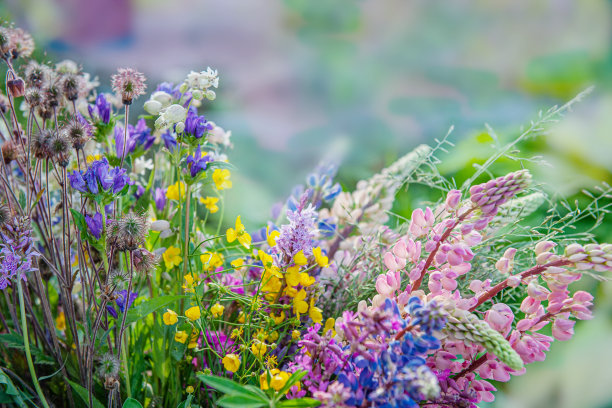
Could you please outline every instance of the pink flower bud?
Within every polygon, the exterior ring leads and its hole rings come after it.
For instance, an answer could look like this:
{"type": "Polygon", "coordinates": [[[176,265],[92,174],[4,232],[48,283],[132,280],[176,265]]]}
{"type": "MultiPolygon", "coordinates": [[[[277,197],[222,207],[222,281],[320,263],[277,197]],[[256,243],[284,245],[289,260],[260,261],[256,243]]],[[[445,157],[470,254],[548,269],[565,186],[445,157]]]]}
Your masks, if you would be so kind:
{"type": "Polygon", "coordinates": [[[507,281],[509,287],[517,287],[520,285],[521,281],[520,277],[516,276],[518,275],[512,275],[514,276],[510,276],[507,281]]]}
{"type": "Polygon", "coordinates": [[[548,252],[556,246],[555,242],[549,241],[541,241],[536,245],[535,250],[536,255],[540,255],[541,253],[548,252]]]}
{"type": "Polygon", "coordinates": [[[452,211],[452,210],[456,209],[461,199],[461,192],[458,190],[452,190],[447,194],[447,198],[445,204],[448,211],[452,211]]]}
{"type": "Polygon", "coordinates": [[[394,271],[402,269],[406,266],[406,260],[404,259],[398,258],[390,252],[386,252],[383,259],[386,267],[391,270],[394,271]]]}
{"type": "Polygon", "coordinates": [[[555,339],[562,341],[568,340],[572,337],[574,333],[574,329],[575,321],[558,317],[554,321],[552,328],[552,334],[555,339]]]}

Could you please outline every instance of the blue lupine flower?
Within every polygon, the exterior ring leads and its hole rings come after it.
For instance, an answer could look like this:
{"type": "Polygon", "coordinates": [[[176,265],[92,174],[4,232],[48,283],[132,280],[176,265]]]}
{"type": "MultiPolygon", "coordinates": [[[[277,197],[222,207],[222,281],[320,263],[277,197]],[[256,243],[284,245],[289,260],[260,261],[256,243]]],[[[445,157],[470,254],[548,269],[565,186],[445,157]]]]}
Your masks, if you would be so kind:
{"type": "Polygon", "coordinates": [[[186,160],[188,164],[190,170],[191,178],[195,177],[201,171],[205,170],[207,166],[207,163],[211,161],[211,157],[206,153],[203,157],[201,150],[199,143],[193,156],[189,155],[186,160]]]}
{"type": "Polygon", "coordinates": [[[132,184],[125,169],[113,168],[111,170],[107,158],[92,162],[90,166],[83,175],[80,171],[74,171],[68,175],[72,188],[85,193],[99,194],[99,185],[103,191],[107,191],[112,188],[112,193],[116,194],[122,190],[126,184],[132,184]]]}
{"type": "Polygon", "coordinates": [[[103,218],[101,213],[96,212],[93,217],[85,214],[85,220],[89,230],[90,234],[94,236],[96,239],[100,239],[103,229],[103,218]]]}
{"type": "Polygon", "coordinates": [[[92,119],[99,118],[103,123],[107,124],[110,122],[111,106],[110,102],[108,102],[103,94],[99,94],[96,99],[95,105],[89,105],[88,110],[89,114],[92,119]]]}

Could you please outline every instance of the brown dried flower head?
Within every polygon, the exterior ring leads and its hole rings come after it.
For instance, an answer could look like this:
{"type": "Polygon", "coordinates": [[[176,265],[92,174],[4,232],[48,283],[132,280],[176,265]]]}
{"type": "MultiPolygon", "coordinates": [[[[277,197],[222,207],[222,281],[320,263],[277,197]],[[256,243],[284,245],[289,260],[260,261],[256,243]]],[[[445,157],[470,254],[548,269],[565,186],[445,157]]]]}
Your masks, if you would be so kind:
{"type": "Polygon", "coordinates": [[[146,77],[141,73],[131,68],[119,68],[117,74],[114,74],[111,79],[112,90],[117,93],[121,98],[124,105],[128,105],[139,96],[145,94],[146,84],[146,77]]]}

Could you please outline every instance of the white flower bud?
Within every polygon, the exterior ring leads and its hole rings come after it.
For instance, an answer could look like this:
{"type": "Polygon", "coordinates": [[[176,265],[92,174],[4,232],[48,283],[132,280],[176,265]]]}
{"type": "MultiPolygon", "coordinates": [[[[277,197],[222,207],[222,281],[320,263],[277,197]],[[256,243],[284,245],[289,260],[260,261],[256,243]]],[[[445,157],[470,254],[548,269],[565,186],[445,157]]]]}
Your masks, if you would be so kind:
{"type": "Polygon", "coordinates": [[[156,91],[151,95],[151,99],[160,102],[164,108],[170,105],[172,102],[173,96],[163,91],[156,91]]]}
{"type": "Polygon", "coordinates": [[[153,115],[157,115],[161,110],[162,109],[162,105],[159,101],[153,100],[149,100],[144,103],[144,110],[149,113],[153,115]]]}
{"type": "Polygon", "coordinates": [[[186,83],[182,83],[179,89],[179,90],[181,93],[185,93],[188,89],[188,84],[186,83]]]}
{"type": "Polygon", "coordinates": [[[185,127],[185,123],[183,122],[179,122],[176,124],[175,131],[178,133],[182,133],[184,131],[185,127]]]}
{"type": "Polygon", "coordinates": [[[192,96],[194,99],[195,100],[201,100],[203,96],[202,91],[198,90],[193,90],[192,92],[192,96]]]}
{"type": "Polygon", "coordinates": [[[170,224],[168,221],[164,220],[155,220],[157,221],[153,221],[150,225],[150,230],[160,232],[166,230],[170,228],[170,224]]]}
{"type": "Polygon", "coordinates": [[[206,93],[206,98],[211,101],[216,99],[216,94],[215,92],[211,90],[207,90],[206,93]]]}

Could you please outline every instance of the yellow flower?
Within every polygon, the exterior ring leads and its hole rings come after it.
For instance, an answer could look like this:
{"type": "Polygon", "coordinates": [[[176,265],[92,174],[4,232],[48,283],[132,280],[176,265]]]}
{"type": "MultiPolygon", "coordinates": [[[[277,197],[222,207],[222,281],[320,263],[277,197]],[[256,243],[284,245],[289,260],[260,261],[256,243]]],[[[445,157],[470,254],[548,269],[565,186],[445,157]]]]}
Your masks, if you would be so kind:
{"type": "Polygon", "coordinates": [[[279,334],[277,331],[273,331],[267,335],[266,340],[271,341],[269,342],[274,342],[279,339],[279,334]]]}
{"type": "Polygon", "coordinates": [[[266,358],[265,364],[268,369],[270,369],[275,368],[278,364],[276,355],[267,355],[266,358]]]}
{"type": "Polygon", "coordinates": [[[243,328],[241,327],[238,329],[233,329],[230,337],[233,339],[240,338],[243,334],[243,328]]]}
{"type": "Polygon", "coordinates": [[[198,346],[197,341],[199,337],[199,332],[198,330],[194,330],[191,335],[189,341],[188,345],[188,349],[190,349],[194,348],[198,346]]]}
{"type": "Polygon", "coordinates": [[[194,293],[197,286],[200,280],[198,275],[196,274],[190,273],[184,276],[185,283],[183,286],[183,290],[184,288],[185,292],[194,293]]]}
{"type": "Polygon", "coordinates": [[[314,282],[315,284],[315,278],[310,276],[308,273],[304,272],[299,274],[299,279],[301,284],[306,287],[312,285],[314,282]]]}
{"type": "Polygon", "coordinates": [[[86,159],[87,165],[89,165],[94,161],[96,161],[101,160],[101,156],[100,154],[97,154],[93,155],[88,155],[86,159]]]}
{"type": "Polygon", "coordinates": [[[168,187],[166,194],[166,198],[173,200],[183,200],[185,199],[186,189],[185,185],[183,182],[177,181],[176,183],[168,187]]]}
{"type": "Polygon", "coordinates": [[[325,323],[323,333],[324,334],[331,330],[332,332],[332,336],[336,336],[335,325],[335,319],[333,318],[328,318],[325,323]]]}
{"type": "Polygon", "coordinates": [[[56,326],[59,331],[64,331],[66,328],[66,324],[65,315],[63,311],[60,311],[55,321],[56,326]]]}
{"type": "Polygon", "coordinates": [[[276,230],[274,230],[270,232],[270,227],[269,225],[266,229],[267,242],[270,247],[274,247],[276,244],[277,237],[280,236],[280,232],[276,230]]]}
{"type": "Polygon", "coordinates": [[[300,332],[297,330],[293,330],[291,334],[293,340],[298,340],[300,337],[300,332]]]}
{"type": "Polygon", "coordinates": [[[246,317],[244,313],[244,312],[241,311],[239,314],[238,318],[238,322],[244,324],[245,322],[246,317]]]}
{"type": "Polygon", "coordinates": [[[211,271],[215,270],[219,267],[223,266],[224,257],[221,253],[213,252],[205,252],[204,254],[200,255],[200,259],[203,265],[204,270],[211,271]]]}
{"type": "Polygon", "coordinates": [[[301,313],[306,313],[308,309],[308,305],[304,300],[307,295],[306,293],[302,288],[295,296],[293,300],[293,309],[295,314],[299,317],[300,312],[301,313]]]}
{"type": "Polygon", "coordinates": [[[286,280],[288,285],[291,286],[296,286],[300,283],[300,279],[299,266],[292,266],[287,268],[287,272],[285,275],[286,280]]]}
{"type": "Polygon", "coordinates": [[[312,319],[314,323],[319,323],[323,320],[322,311],[322,310],[314,305],[314,298],[311,298],[309,312],[309,317],[312,319]]]}
{"type": "Polygon", "coordinates": [[[251,348],[252,353],[256,356],[260,358],[264,356],[267,351],[267,345],[259,340],[255,340],[252,345],[251,348]]]}
{"type": "Polygon", "coordinates": [[[278,316],[277,316],[273,313],[270,314],[270,316],[277,325],[281,324],[285,319],[286,316],[284,311],[281,311],[280,315],[278,316]]]}
{"type": "Polygon", "coordinates": [[[178,320],[177,313],[170,309],[166,309],[168,310],[163,314],[163,321],[165,325],[174,325],[178,320]]]}
{"type": "Polygon", "coordinates": [[[166,269],[171,269],[175,266],[179,265],[182,261],[182,257],[180,255],[180,249],[176,247],[172,246],[167,248],[165,252],[163,253],[162,257],[165,263],[166,269]]]}
{"type": "Polygon", "coordinates": [[[220,209],[217,205],[218,200],[219,202],[219,198],[215,197],[211,197],[209,196],[205,198],[200,197],[199,200],[201,204],[205,205],[205,206],[210,212],[211,213],[215,213],[220,209]]]}
{"type": "Polygon", "coordinates": [[[194,393],[194,387],[190,385],[191,386],[187,386],[186,389],[185,389],[188,394],[190,394],[194,393]]]}
{"type": "Polygon", "coordinates": [[[263,271],[261,280],[263,285],[261,287],[263,291],[277,293],[281,288],[282,284],[279,278],[274,275],[267,270],[263,271]]]}
{"type": "Polygon", "coordinates": [[[301,266],[305,265],[309,262],[304,254],[303,250],[300,250],[299,252],[294,255],[293,259],[295,264],[301,266]]]}
{"type": "Polygon", "coordinates": [[[322,251],[320,247],[317,247],[313,248],[313,254],[317,263],[320,267],[327,267],[329,263],[329,261],[328,257],[322,254],[322,251]]]}
{"type": "Polygon", "coordinates": [[[244,269],[243,266],[245,262],[243,258],[239,258],[230,262],[230,264],[235,270],[240,271],[243,269],[244,269]]]}
{"type": "Polygon", "coordinates": [[[199,306],[193,306],[185,311],[185,316],[191,320],[194,321],[199,319],[201,315],[201,312],[199,306]]]}
{"type": "Polygon", "coordinates": [[[216,303],[216,304],[212,306],[211,311],[212,315],[215,317],[220,317],[224,312],[225,307],[218,303],[216,303]]]}
{"type": "Polygon", "coordinates": [[[271,377],[270,386],[276,391],[278,391],[284,387],[286,383],[290,376],[288,372],[281,371],[281,372],[271,377]]]}
{"type": "Polygon", "coordinates": [[[231,228],[227,229],[226,233],[227,241],[231,243],[237,240],[247,249],[251,248],[250,247],[251,241],[251,237],[246,231],[244,226],[241,222],[240,216],[238,216],[235,224],[235,228],[231,228]]]}
{"type": "MultiPolygon", "coordinates": [[[[267,379],[268,374],[267,372],[263,372],[260,376],[260,389],[265,390],[269,389],[269,385],[267,379]]],[[[271,377],[280,373],[280,370],[275,368],[269,371],[271,377]]]]}
{"type": "Polygon", "coordinates": [[[188,337],[187,333],[184,331],[177,331],[174,338],[176,342],[183,343],[183,345],[186,341],[188,337]]]}
{"type": "Polygon", "coordinates": [[[224,358],[223,356],[222,362],[226,370],[231,372],[234,373],[239,369],[240,365],[240,359],[238,355],[234,354],[227,354],[224,358]]]}
{"type": "Polygon", "coordinates": [[[232,182],[230,179],[231,174],[229,170],[225,169],[215,169],[212,177],[216,187],[219,190],[228,189],[232,188],[232,182]]]}

